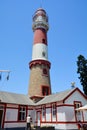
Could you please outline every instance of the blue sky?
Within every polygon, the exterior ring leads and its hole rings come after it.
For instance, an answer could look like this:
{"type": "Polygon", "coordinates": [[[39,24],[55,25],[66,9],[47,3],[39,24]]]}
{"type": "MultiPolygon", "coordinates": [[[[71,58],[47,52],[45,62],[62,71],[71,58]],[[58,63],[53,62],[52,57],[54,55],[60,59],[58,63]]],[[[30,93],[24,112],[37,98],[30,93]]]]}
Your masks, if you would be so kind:
{"type": "Polygon", "coordinates": [[[42,6],[46,11],[49,17],[49,22],[50,28],[48,32],[48,50],[49,60],[51,63],[51,68],[50,72],[51,80],[51,85],[53,93],[59,92],[64,90],[67,89],[71,88],[71,82],[75,82],[76,87],[79,87],[82,91],[82,87],[78,78],[77,69],[77,65],[76,63],[78,55],[82,54],[86,59],[87,57],[87,0],[33,0],[0,0],[0,70],[11,70],[10,74],[10,78],[9,81],[6,81],[6,77],[7,73],[3,73],[2,75],[2,79],[0,82],[0,90],[2,91],[6,91],[20,93],[27,94],[29,81],[29,72],[30,72],[28,64],[31,60],[32,54],[33,36],[32,25],[32,16],[37,9],[42,6]]]}

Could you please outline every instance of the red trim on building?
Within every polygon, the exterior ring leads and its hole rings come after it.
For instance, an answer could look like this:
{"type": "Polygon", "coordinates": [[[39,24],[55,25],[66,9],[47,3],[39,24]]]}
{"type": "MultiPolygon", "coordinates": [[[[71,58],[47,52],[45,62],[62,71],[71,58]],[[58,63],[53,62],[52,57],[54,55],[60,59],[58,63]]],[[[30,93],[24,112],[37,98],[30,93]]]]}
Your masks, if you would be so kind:
{"type": "Polygon", "coordinates": [[[82,93],[78,88],[75,88],[68,96],[64,98],[63,102],[65,102],[65,100],[71,96],[71,93],[72,95],[75,91],[79,91],[82,96],[87,100],[87,96],[82,93]]]}
{"type": "Polygon", "coordinates": [[[55,102],[56,108],[56,123],[57,121],[57,104],[55,102]]]}
{"type": "Polygon", "coordinates": [[[45,65],[47,65],[50,70],[51,63],[49,61],[43,60],[34,60],[30,62],[29,65],[30,70],[32,67],[32,66],[36,66],[37,64],[42,65],[40,64],[45,65]]]}
{"type": "Polygon", "coordinates": [[[25,123],[27,121],[25,120],[23,121],[6,121],[3,123],[25,123]]]}
{"type": "Polygon", "coordinates": [[[74,107],[74,105],[68,104],[62,104],[60,105],[55,105],[58,107],[65,106],[74,107]]]}
{"type": "Polygon", "coordinates": [[[52,103],[51,105],[51,123],[52,121],[52,103]]]}
{"type": "Polygon", "coordinates": [[[3,129],[4,127],[4,125],[6,113],[6,104],[4,104],[4,109],[3,116],[2,127],[3,129]]]}
{"type": "Polygon", "coordinates": [[[17,109],[19,108],[10,107],[6,107],[6,109],[17,109]]]}
{"type": "Polygon", "coordinates": [[[46,122],[40,122],[43,123],[48,123],[52,124],[50,123],[55,124],[77,124],[77,122],[75,121],[70,121],[72,122],[68,121],[64,122],[66,121],[56,121],[58,122],[54,121],[52,122],[48,121],[46,122]]]}
{"type": "MultiPolygon", "coordinates": [[[[43,117],[43,115],[46,122],[46,107],[47,109],[46,105],[42,105],[41,112],[42,117],[41,115],[42,119],[43,117]],[[44,109],[44,116],[43,113],[43,107],[44,109]]],[[[41,119],[41,121],[42,121],[42,120],[41,119]]]]}
{"type": "MultiPolygon", "coordinates": [[[[81,101],[74,101],[74,108],[75,118],[77,122],[78,122],[76,114],[76,112],[79,112],[75,110],[76,108],[75,104],[80,104],[80,107],[82,107],[82,105],[81,101]]],[[[81,112],[81,114],[82,120],[80,120],[84,122],[84,119],[83,112],[81,112]]]]}

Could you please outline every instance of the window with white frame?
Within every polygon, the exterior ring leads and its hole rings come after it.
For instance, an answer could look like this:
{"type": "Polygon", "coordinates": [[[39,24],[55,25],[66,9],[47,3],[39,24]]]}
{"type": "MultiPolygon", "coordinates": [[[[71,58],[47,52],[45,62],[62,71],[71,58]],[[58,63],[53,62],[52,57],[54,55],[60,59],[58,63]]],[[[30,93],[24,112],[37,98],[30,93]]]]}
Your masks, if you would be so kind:
{"type": "Polygon", "coordinates": [[[42,108],[42,115],[44,118],[46,110],[45,106],[44,105],[42,108]]]}
{"type": "Polygon", "coordinates": [[[56,106],[55,102],[52,106],[52,110],[53,116],[56,116],[56,106]]]}
{"type": "Polygon", "coordinates": [[[20,106],[19,109],[19,115],[18,119],[21,121],[27,120],[26,119],[26,107],[24,106],[20,106]]]}
{"type": "MultiPolygon", "coordinates": [[[[75,109],[77,109],[82,105],[80,103],[75,103],[75,109]]],[[[81,114],[80,111],[76,111],[76,114],[79,115],[81,114]]]]}
{"type": "MultiPolygon", "coordinates": [[[[82,115],[81,111],[76,111],[78,110],[75,111],[76,115],[77,121],[81,120],[82,116],[82,115]]],[[[75,109],[79,109],[77,108],[81,107],[81,102],[75,102],[75,109]]]]}

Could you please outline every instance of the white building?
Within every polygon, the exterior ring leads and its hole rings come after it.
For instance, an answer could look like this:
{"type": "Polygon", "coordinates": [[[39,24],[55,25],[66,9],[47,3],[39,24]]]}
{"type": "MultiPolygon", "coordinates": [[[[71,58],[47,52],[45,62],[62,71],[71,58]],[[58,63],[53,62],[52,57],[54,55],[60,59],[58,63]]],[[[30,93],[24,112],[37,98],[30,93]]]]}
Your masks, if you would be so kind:
{"type": "Polygon", "coordinates": [[[76,107],[77,108],[86,104],[87,102],[87,98],[78,88],[75,88],[68,90],[54,94],[47,96],[46,96],[41,100],[39,102],[35,103],[30,99],[28,95],[24,95],[11,93],[5,92],[0,92],[0,124],[1,128],[22,128],[26,127],[26,116],[30,114],[32,118],[32,123],[36,126],[55,126],[55,129],[60,130],[64,129],[64,130],[76,129],[74,130],[78,129],[78,123],[79,119],[83,124],[85,123],[86,125],[87,121],[87,112],[80,111],[76,111],[76,107]]]}

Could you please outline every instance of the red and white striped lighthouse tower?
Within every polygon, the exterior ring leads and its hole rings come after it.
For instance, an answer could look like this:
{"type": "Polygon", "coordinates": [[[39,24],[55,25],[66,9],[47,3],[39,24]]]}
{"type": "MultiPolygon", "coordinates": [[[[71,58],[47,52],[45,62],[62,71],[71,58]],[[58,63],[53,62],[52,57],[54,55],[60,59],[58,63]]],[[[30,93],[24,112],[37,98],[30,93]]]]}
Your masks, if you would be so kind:
{"type": "Polygon", "coordinates": [[[51,64],[50,63],[48,60],[48,51],[47,36],[47,32],[49,28],[48,21],[48,17],[44,9],[40,8],[35,12],[35,13],[33,17],[33,23],[32,27],[34,34],[33,48],[32,57],[32,61],[29,63],[30,71],[29,88],[28,93],[31,97],[32,99],[36,100],[41,98],[47,95],[50,95],[51,93],[51,89],[50,76],[50,72],[49,72],[51,64]]]}

